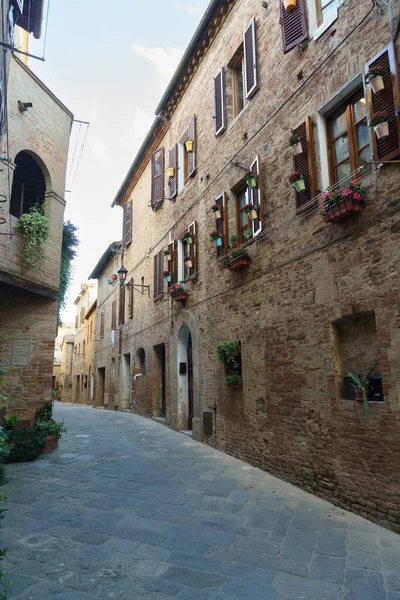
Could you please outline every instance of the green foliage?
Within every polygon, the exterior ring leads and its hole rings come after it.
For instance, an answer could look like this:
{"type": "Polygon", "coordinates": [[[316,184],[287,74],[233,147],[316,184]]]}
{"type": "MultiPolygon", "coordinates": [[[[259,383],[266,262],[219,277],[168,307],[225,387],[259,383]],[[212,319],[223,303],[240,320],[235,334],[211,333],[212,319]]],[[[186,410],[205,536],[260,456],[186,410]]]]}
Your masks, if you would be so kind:
{"type": "Polygon", "coordinates": [[[242,385],[242,378],[239,374],[235,373],[231,373],[233,374],[228,374],[225,379],[225,384],[231,386],[238,386],[238,387],[242,385]]]}
{"type": "Polygon", "coordinates": [[[38,433],[43,436],[56,436],[59,440],[63,433],[67,431],[63,421],[56,421],[53,419],[43,421],[37,420],[35,423],[35,428],[38,433]]]}
{"type": "MultiPolygon", "coordinates": [[[[5,468],[3,463],[0,463],[0,485],[2,485],[6,484],[8,480],[7,479],[5,471],[5,468]]],[[[1,599],[1,595],[0,597],[1,599]]]]}
{"type": "Polygon", "coordinates": [[[70,284],[72,272],[72,261],[76,256],[76,252],[75,248],[79,245],[79,241],[76,235],[78,228],[69,221],[66,221],[63,226],[63,232],[61,253],[60,274],[58,305],[58,324],[61,325],[61,321],[60,316],[61,310],[65,308],[66,304],[66,296],[68,288],[70,284]]]}
{"type": "MultiPolygon", "coordinates": [[[[3,375],[4,375],[6,371],[4,369],[0,368],[0,386],[3,382],[3,375]]],[[[0,392],[0,401],[4,403],[7,401],[7,397],[3,395],[0,392]]]]}
{"type": "Polygon", "coordinates": [[[8,441],[10,445],[10,453],[5,460],[8,462],[22,462],[36,460],[39,456],[41,451],[46,445],[46,438],[41,433],[37,431],[35,427],[26,427],[19,429],[15,428],[9,431],[9,437],[8,441]]]}
{"type": "MultiPolygon", "coordinates": [[[[10,447],[8,439],[8,435],[4,428],[0,425],[0,468],[2,465],[2,463],[5,458],[9,455],[10,451],[10,447]]],[[[0,483],[4,483],[1,479],[2,479],[0,475],[0,482],[0,483]]]]}
{"type": "Polygon", "coordinates": [[[369,382],[369,378],[376,366],[378,362],[378,360],[372,367],[365,378],[354,370],[347,371],[347,373],[351,378],[353,382],[352,384],[354,388],[362,390],[363,402],[363,407],[366,414],[368,415],[368,402],[366,392],[367,387],[368,389],[369,382]]]}
{"type": "Polygon", "coordinates": [[[314,471],[311,467],[308,467],[304,469],[304,475],[310,479],[311,481],[315,481],[316,477],[316,475],[314,471]]]}
{"type": "Polygon", "coordinates": [[[37,204],[31,208],[29,212],[22,215],[19,219],[17,228],[21,231],[23,236],[22,255],[22,262],[23,266],[37,270],[41,269],[43,263],[44,253],[44,246],[50,232],[50,219],[44,215],[44,203],[41,207],[37,204]]]}
{"type": "Polygon", "coordinates": [[[17,425],[20,419],[18,415],[14,414],[15,415],[12,415],[8,418],[5,421],[4,425],[4,429],[7,431],[14,429],[17,425]]]}
{"type": "Polygon", "coordinates": [[[36,411],[35,416],[35,422],[40,421],[48,421],[52,418],[53,408],[53,404],[51,401],[44,404],[36,411]]]}
{"type": "Polygon", "coordinates": [[[225,363],[234,369],[238,367],[238,362],[235,357],[240,353],[240,340],[236,340],[229,342],[223,342],[217,345],[216,350],[217,355],[219,362],[225,363]]]}
{"type": "MultiPolygon", "coordinates": [[[[5,600],[10,597],[7,591],[13,584],[5,577],[5,573],[3,569],[0,569],[0,585],[6,590],[0,591],[0,599],[5,600]]],[[[8,548],[4,547],[0,549],[0,561],[4,559],[8,552],[8,548]]],[[[6,503],[6,497],[0,493],[0,505],[6,503]]],[[[2,508],[0,510],[0,521],[4,520],[4,513],[6,509],[2,508]]]]}

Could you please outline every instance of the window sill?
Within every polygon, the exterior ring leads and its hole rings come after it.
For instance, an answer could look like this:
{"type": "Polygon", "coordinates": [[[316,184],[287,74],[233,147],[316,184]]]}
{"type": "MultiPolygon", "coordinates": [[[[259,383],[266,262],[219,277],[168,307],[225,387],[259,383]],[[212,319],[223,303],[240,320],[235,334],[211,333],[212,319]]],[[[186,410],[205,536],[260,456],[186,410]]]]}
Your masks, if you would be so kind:
{"type": "Polygon", "coordinates": [[[236,116],[227,128],[227,131],[234,127],[237,122],[241,117],[247,110],[250,105],[250,103],[251,102],[247,101],[244,107],[236,116]]]}

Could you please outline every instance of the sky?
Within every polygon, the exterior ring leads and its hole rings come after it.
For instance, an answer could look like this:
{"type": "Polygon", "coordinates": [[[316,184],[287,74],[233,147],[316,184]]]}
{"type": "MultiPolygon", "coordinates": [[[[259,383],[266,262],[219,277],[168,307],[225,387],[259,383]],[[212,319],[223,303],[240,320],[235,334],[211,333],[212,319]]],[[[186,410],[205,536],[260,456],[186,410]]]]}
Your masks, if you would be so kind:
{"type": "Polygon", "coordinates": [[[62,315],[63,322],[73,322],[75,315],[74,301],[79,292],[81,283],[85,282],[101,256],[111,242],[122,238],[122,211],[120,207],[111,208],[111,204],[132,162],[154,119],[154,111],[188,44],[208,4],[207,0],[50,0],[47,36],[44,49],[44,27],[41,40],[30,40],[30,52],[42,56],[44,50],[45,62],[29,58],[29,66],[71,111],[76,119],[90,122],[81,160],[79,158],[86,132],[86,126],[74,123],[71,136],[67,185],[65,218],[78,226],[78,237],[81,241],[73,268],[73,281],[68,296],[68,308],[62,315]]]}

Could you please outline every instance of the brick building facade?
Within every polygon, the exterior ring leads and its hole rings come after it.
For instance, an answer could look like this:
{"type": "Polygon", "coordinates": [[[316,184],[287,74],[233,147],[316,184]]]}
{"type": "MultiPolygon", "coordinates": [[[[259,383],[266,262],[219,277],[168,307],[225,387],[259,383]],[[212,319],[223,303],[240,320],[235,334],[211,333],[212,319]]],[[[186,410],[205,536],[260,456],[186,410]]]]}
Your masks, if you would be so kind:
{"type": "MultiPolygon", "coordinates": [[[[95,344],[96,312],[97,285],[93,283],[89,284],[86,283],[81,285],[81,290],[74,303],[76,307],[74,344],[72,362],[72,402],[77,403],[92,403],[94,390],[94,366],[95,344]]],[[[62,370],[67,370],[67,365],[62,365],[62,370]]]]}
{"type": "MultiPolygon", "coordinates": [[[[50,399],[51,391],[54,343],[57,327],[57,305],[64,206],[65,178],[70,131],[73,117],[71,113],[21,60],[7,50],[9,67],[8,78],[3,84],[7,101],[4,122],[5,133],[2,138],[2,171],[0,181],[1,215],[0,234],[0,365],[5,371],[3,391],[8,398],[7,412],[18,412],[24,421],[31,421],[39,402],[50,399]],[[24,267],[21,253],[23,237],[17,226],[19,217],[36,204],[43,206],[50,223],[50,233],[45,243],[43,266],[24,267]]],[[[42,3],[34,1],[29,12],[31,22],[26,24],[26,29],[39,37],[42,18],[42,3]]]]}
{"type": "MultiPolygon", "coordinates": [[[[400,45],[389,11],[372,1],[321,3],[317,0],[298,0],[292,13],[276,2],[213,0],[157,109],[157,116],[113,203],[123,207],[123,250],[96,267],[92,276],[108,278],[110,268],[116,273],[123,262],[127,272],[123,294],[114,288],[106,298],[99,293],[98,310],[103,312],[106,335],[111,327],[111,303],[117,301],[119,321],[113,326],[119,342],[110,345],[110,337],[96,353],[98,388],[119,394],[129,367],[132,410],[146,416],[165,416],[166,423],[177,430],[192,430],[195,439],[204,441],[360,514],[400,531],[400,458],[399,367],[400,345],[399,318],[400,195],[398,187],[400,147],[398,69],[400,45]],[[365,205],[350,191],[350,205],[342,201],[321,214],[322,190],[350,189],[351,180],[360,180],[365,189],[365,205]],[[365,376],[372,366],[367,415],[346,375],[351,368],[365,376]],[[375,111],[385,109],[389,116],[389,136],[379,140],[367,122],[375,111]],[[235,364],[218,362],[216,348],[219,343],[238,341],[235,364]],[[370,67],[380,67],[385,89],[375,95],[364,76],[370,67]],[[291,171],[301,172],[307,190],[297,192],[288,181],[291,171]],[[301,143],[301,152],[295,156],[288,143],[293,134],[301,143]],[[243,383],[235,387],[226,386],[226,375],[237,375],[243,383]],[[213,229],[221,236],[221,248],[209,240],[213,229]],[[187,300],[175,286],[172,298],[168,288],[182,281],[187,300]],[[250,203],[257,213],[252,221],[245,211],[250,203]],[[244,243],[229,256],[229,247],[244,243]],[[235,254],[246,254],[246,260],[235,260],[235,254]],[[211,207],[221,210],[217,218],[211,207]],[[134,383],[133,375],[143,373],[134,383]]],[[[96,339],[101,339],[98,317],[96,339]]]]}

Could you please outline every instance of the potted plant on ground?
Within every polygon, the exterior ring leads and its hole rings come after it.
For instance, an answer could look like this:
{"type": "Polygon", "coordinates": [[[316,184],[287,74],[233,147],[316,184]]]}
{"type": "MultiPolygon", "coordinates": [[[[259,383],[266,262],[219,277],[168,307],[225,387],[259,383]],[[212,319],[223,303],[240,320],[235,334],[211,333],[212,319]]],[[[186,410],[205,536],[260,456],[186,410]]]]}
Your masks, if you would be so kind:
{"type": "Polygon", "coordinates": [[[365,205],[364,199],[365,191],[363,184],[357,180],[353,180],[349,187],[337,188],[324,192],[322,206],[322,215],[325,222],[338,222],[346,220],[352,215],[361,211],[365,205]]]}
{"type": "Polygon", "coordinates": [[[292,172],[289,177],[289,180],[291,184],[296,190],[298,193],[302,192],[306,190],[306,186],[304,181],[303,176],[301,173],[296,171],[297,172],[292,172]]]}
{"type": "Polygon", "coordinates": [[[253,204],[249,203],[244,206],[244,209],[249,218],[253,221],[257,219],[258,217],[257,211],[256,210],[253,204]]]}
{"type": "Polygon", "coordinates": [[[222,246],[222,236],[218,231],[214,230],[210,233],[210,241],[216,243],[214,244],[218,247],[222,246]]]}
{"type": "Polygon", "coordinates": [[[187,300],[188,296],[187,292],[185,291],[184,286],[182,282],[179,282],[170,287],[169,286],[168,292],[174,301],[179,302],[183,302],[187,300]]]}
{"type": "Polygon", "coordinates": [[[171,274],[169,270],[164,270],[163,272],[163,276],[167,282],[171,282],[171,278],[172,278],[171,274]]]}
{"type": "Polygon", "coordinates": [[[384,80],[383,82],[384,69],[378,66],[376,67],[371,67],[367,72],[365,77],[365,81],[369,84],[373,92],[376,93],[384,89],[384,80]]]}
{"type": "Polygon", "coordinates": [[[220,219],[222,215],[221,214],[220,206],[218,204],[214,203],[211,207],[211,209],[214,214],[215,219],[220,219]]]}
{"type": "Polygon", "coordinates": [[[193,267],[193,263],[192,258],[190,255],[185,255],[184,259],[185,263],[185,266],[190,269],[191,268],[193,267]]]}
{"type": "Polygon", "coordinates": [[[171,260],[171,254],[169,250],[165,250],[164,252],[164,256],[167,261],[171,260]]]}
{"type": "Polygon", "coordinates": [[[368,408],[367,391],[369,384],[369,378],[378,363],[375,363],[365,378],[354,370],[347,371],[347,373],[351,378],[353,382],[352,384],[355,389],[356,399],[361,401],[362,400],[365,413],[368,415],[368,408]]]}
{"type": "Polygon", "coordinates": [[[255,174],[251,172],[247,175],[246,179],[246,183],[247,185],[250,189],[253,189],[257,187],[257,178],[255,174]]]}
{"type": "Polygon", "coordinates": [[[286,12],[290,13],[291,12],[296,9],[296,0],[283,0],[283,4],[286,12]]]}
{"type": "Polygon", "coordinates": [[[241,387],[242,385],[242,378],[239,374],[235,373],[229,373],[225,378],[225,385],[232,388],[237,387],[241,387]]]}
{"type": "Polygon", "coordinates": [[[231,245],[228,249],[227,254],[224,256],[220,265],[220,269],[227,269],[232,271],[239,270],[248,266],[251,262],[251,258],[248,253],[243,243],[237,235],[231,235],[231,245]]]}
{"type": "Polygon", "coordinates": [[[193,242],[193,236],[191,232],[188,231],[184,233],[182,237],[182,240],[188,244],[192,244],[193,242]]]}
{"type": "Polygon", "coordinates": [[[379,139],[389,136],[389,117],[386,111],[378,111],[372,115],[369,125],[371,127],[373,127],[377,137],[379,139]]]}
{"type": "Polygon", "coordinates": [[[48,420],[36,420],[35,425],[35,429],[38,433],[40,435],[44,436],[46,440],[46,446],[40,451],[43,453],[50,453],[53,449],[57,448],[59,439],[61,438],[63,433],[67,431],[63,421],[55,421],[52,417],[48,420]]]}
{"type": "Polygon", "coordinates": [[[289,144],[292,151],[295,156],[299,155],[303,152],[302,145],[300,138],[298,136],[292,135],[289,140],[289,144]]]}

